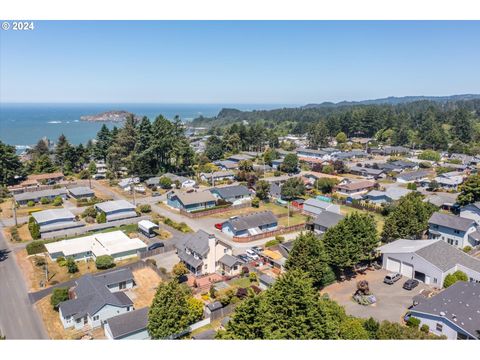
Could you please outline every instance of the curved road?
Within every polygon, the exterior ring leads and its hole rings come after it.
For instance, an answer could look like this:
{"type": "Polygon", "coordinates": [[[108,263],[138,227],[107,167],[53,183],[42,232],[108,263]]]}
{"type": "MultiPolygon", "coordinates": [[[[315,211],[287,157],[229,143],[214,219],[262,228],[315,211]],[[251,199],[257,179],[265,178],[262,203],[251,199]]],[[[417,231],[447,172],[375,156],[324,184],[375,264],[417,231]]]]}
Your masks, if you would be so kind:
{"type": "Polygon", "coordinates": [[[27,290],[23,276],[14,258],[14,254],[10,251],[0,227],[0,332],[8,339],[49,339],[46,331],[34,306],[30,303],[27,290]]]}

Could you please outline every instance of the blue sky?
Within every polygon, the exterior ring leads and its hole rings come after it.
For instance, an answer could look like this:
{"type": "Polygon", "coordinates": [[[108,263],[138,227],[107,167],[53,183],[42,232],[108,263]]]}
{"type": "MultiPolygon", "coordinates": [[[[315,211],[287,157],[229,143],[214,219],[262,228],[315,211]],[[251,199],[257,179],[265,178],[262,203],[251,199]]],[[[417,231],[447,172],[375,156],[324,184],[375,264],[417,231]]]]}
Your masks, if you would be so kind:
{"type": "Polygon", "coordinates": [[[0,102],[145,102],[168,103],[252,103],[301,104],[315,102],[369,99],[390,96],[423,95],[445,95],[465,93],[480,93],[480,22],[388,22],[321,21],[315,22],[273,21],[211,22],[154,21],[150,22],[108,21],[101,22],[83,21],[36,21],[34,31],[0,31],[0,102]]]}

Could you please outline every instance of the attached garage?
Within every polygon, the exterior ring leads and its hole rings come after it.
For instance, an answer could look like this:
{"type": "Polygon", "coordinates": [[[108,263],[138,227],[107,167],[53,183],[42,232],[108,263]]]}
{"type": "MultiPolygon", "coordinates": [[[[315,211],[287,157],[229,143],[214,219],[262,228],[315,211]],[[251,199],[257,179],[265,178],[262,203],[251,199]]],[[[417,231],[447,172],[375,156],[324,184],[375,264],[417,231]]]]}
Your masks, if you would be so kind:
{"type": "Polygon", "coordinates": [[[413,278],[413,265],[403,262],[402,261],[401,267],[401,271],[400,273],[404,276],[409,278],[413,278]]]}
{"type": "Polygon", "coordinates": [[[386,268],[387,270],[393,272],[398,273],[400,272],[401,262],[395,259],[388,257],[387,260],[386,264],[386,268]]]}

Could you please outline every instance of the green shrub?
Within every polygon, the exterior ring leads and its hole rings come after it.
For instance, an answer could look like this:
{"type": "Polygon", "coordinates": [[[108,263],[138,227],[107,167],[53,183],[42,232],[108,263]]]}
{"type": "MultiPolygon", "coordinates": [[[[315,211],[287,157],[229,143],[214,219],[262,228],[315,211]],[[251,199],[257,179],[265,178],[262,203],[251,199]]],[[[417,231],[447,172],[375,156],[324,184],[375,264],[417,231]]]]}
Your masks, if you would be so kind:
{"type": "Polygon", "coordinates": [[[35,240],[40,239],[41,236],[40,231],[40,227],[33,218],[34,217],[30,217],[28,227],[32,237],[35,240]]]}
{"type": "Polygon", "coordinates": [[[251,202],[252,207],[259,208],[260,204],[260,199],[257,197],[255,197],[251,202]]]}
{"type": "Polygon", "coordinates": [[[149,213],[153,210],[151,210],[151,205],[147,204],[142,204],[144,205],[139,205],[138,207],[138,211],[140,211],[142,213],[149,213]]]}
{"type": "Polygon", "coordinates": [[[43,241],[34,241],[26,245],[27,254],[30,255],[34,255],[39,253],[46,252],[46,249],[43,241]]]}
{"type": "Polygon", "coordinates": [[[407,326],[415,328],[418,328],[421,322],[420,319],[416,318],[412,316],[410,316],[407,322],[407,326]]]}
{"type": "Polygon", "coordinates": [[[416,189],[417,191],[417,185],[414,183],[408,183],[407,185],[407,189],[415,191],[416,189]]]}
{"type": "Polygon", "coordinates": [[[467,275],[463,272],[459,270],[452,274],[448,274],[445,278],[444,283],[444,287],[447,288],[449,287],[458,281],[467,281],[469,280],[467,275]]]}
{"type": "Polygon", "coordinates": [[[27,202],[27,206],[29,207],[33,207],[35,204],[35,202],[31,200],[27,202]]]}
{"type": "Polygon", "coordinates": [[[337,278],[335,273],[331,267],[327,265],[325,272],[321,280],[321,286],[324,287],[325,287],[336,282],[337,278]]]}
{"type": "Polygon", "coordinates": [[[42,197],[40,201],[41,204],[45,205],[50,203],[50,200],[48,198],[44,197],[42,197]]]}
{"type": "Polygon", "coordinates": [[[256,282],[257,280],[257,274],[254,272],[250,272],[249,275],[249,280],[252,282],[256,282]]]}
{"type": "Polygon", "coordinates": [[[279,244],[281,242],[276,239],[272,239],[274,240],[270,240],[265,243],[265,246],[266,248],[274,246],[279,244]]]}
{"type": "Polygon", "coordinates": [[[281,174],[281,171],[277,170],[274,171],[274,176],[277,177],[281,176],[282,172],[281,174]]]}
{"type": "Polygon", "coordinates": [[[58,307],[60,303],[69,299],[69,297],[68,288],[54,288],[50,300],[51,306],[52,304],[53,309],[58,311],[58,307]]]}
{"type": "Polygon", "coordinates": [[[276,235],[275,237],[275,241],[276,239],[279,243],[283,243],[285,241],[285,237],[284,236],[276,235]]]}
{"type": "Polygon", "coordinates": [[[75,273],[79,271],[78,267],[75,261],[72,257],[68,257],[66,260],[66,264],[68,272],[69,273],[75,273]]]}
{"type": "Polygon", "coordinates": [[[87,179],[89,178],[91,174],[90,173],[87,169],[85,169],[81,171],[78,175],[79,179],[87,179]]]}
{"type": "Polygon", "coordinates": [[[463,250],[465,253],[470,253],[468,252],[472,251],[472,247],[467,245],[467,246],[464,247],[463,250]]]}
{"type": "Polygon", "coordinates": [[[89,217],[96,218],[97,216],[97,211],[94,206],[89,206],[91,207],[88,207],[82,212],[81,217],[84,218],[89,217]]]}
{"type": "Polygon", "coordinates": [[[56,260],[57,264],[62,267],[67,265],[67,260],[63,257],[58,257],[56,260]]]}
{"type": "Polygon", "coordinates": [[[420,328],[420,332],[421,331],[425,333],[429,333],[429,326],[427,324],[423,324],[420,328]]]}
{"type": "Polygon", "coordinates": [[[172,182],[170,178],[163,176],[159,179],[159,184],[162,189],[171,189],[172,187],[172,182]]]}
{"type": "Polygon", "coordinates": [[[97,269],[107,269],[111,268],[115,266],[115,263],[113,257],[109,255],[103,255],[98,257],[97,257],[95,262],[96,264],[97,269]]]}
{"type": "Polygon", "coordinates": [[[98,212],[97,217],[96,215],[96,219],[97,223],[106,223],[106,214],[103,212],[98,212]]]}
{"type": "Polygon", "coordinates": [[[59,206],[63,204],[63,200],[62,197],[59,196],[55,197],[55,198],[52,203],[53,206],[59,206]]]}

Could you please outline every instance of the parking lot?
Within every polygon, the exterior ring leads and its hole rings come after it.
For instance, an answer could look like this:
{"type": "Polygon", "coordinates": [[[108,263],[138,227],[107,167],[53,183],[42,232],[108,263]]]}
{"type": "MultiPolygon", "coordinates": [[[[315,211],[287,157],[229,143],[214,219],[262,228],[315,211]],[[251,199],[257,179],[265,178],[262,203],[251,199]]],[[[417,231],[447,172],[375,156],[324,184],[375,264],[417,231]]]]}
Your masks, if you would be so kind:
{"type": "Polygon", "coordinates": [[[392,285],[383,284],[383,280],[388,271],[383,270],[369,271],[364,275],[359,275],[354,279],[333,284],[325,288],[321,293],[328,293],[330,297],[341,305],[345,307],[347,314],[358,317],[365,318],[372,317],[379,321],[387,320],[394,322],[399,322],[405,313],[412,304],[412,298],[420,293],[421,289],[431,289],[428,285],[421,283],[414,289],[410,291],[402,289],[402,287],[407,278],[403,277],[398,281],[392,285]],[[376,304],[368,306],[360,305],[353,301],[352,296],[357,288],[357,282],[361,280],[366,280],[369,282],[370,290],[377,300],[376,304]]]}

